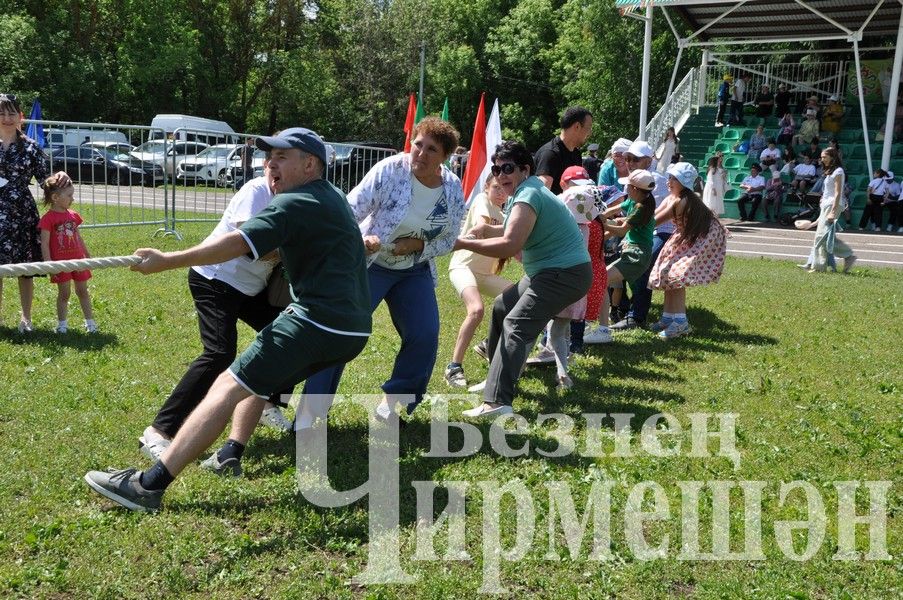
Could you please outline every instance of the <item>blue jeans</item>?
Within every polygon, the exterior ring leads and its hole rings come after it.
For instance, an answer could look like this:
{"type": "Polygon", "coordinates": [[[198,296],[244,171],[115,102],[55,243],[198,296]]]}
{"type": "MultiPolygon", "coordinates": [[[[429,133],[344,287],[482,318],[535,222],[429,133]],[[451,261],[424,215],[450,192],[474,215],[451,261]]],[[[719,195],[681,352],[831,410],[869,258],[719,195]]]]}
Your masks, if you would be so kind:
{"type": "Polygon", "coordinates": [[[631,284],[632,292],[632,304],[628,316],[637,322],[642,323],[646,321],[651,306],[652,292],[648,287],[648,281],[653,267],[664,245],[671,238],[672,233],[657,233],[653,236],[652,257],[649,268],[636,281],[631,284]]]}
{"type": "MultiPolygon", "coordinates": [[[[438,350],[439,316],[434,284],[428,263],[423,263],[406,270],[391,270],[373,264],[368,269],[371,298],[371,306],[374,311],[383,299],[388,306],[393,323],[401,338],[401,348],[396,356],[391,376],[381,387],[386,394],[415,394],[415,401],[407,407],[409,415],[422,400],[434,367],[438,350]]],[[[303,394],[335,394],[345,365],[322,370],[307,379],[303,394]]]]}

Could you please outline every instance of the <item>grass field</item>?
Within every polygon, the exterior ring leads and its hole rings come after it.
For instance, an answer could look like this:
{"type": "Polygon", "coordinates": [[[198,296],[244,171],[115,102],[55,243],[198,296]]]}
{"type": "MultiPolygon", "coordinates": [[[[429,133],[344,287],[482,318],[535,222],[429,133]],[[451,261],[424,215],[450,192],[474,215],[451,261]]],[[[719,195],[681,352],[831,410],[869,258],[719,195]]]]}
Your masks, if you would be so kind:
{"type": "MultiPolygon", "coordinates": [[[[121,269],[96,272],[91,285],[100,334],[89,337],[73,327],[66,336],[53,335],[55,287],[45,279],[37,282],[33,336],[16,334],[17,286],[9,279],[3,288],[0,360],[0,597],[140,598],[158,596],[201,598],[471,598],[484,582],[484,498],[479,481],[522,482],[533,499],[536,517],[534,538],[522,560],[502,563],[500,580],[513,597],[608,598],[899,598],[903,593],[903,430],[900,316],[903,312],[903,273],[858,266],[850,276],[808,275],[789,263],[729,258],[722,283],[688,293],[694,336],[666,343],[645,331],[632,331],[577,358],[572,371],[577,385],[565,394],[554,391],[554,370],[527,370],[515,406],[530,428],[510,442],[553,449],[552,424],[536,425],[539,413],[563,413],[575,418],[575,437],[588,436],[581,413],[634,413],[631,456],[545,458],[532,450],[522,458],[500,458],[488,449],[488,426],[482,452],[461,458],[430,458],[429,401],[400,437],[402,567],[420,579],[411,585],[357,586],[350,581],[367,563],[367,500],[342,508],[316,508],[295,491],[293,441],[269,431],[257,431],[245,455],[245,478],[225,481],[191,467],[171,488],[158,515],[139,515],[113,507],[87,488],[81,478],[88,469],[150,464],[138,454],[136,439],[200,348],[184,271],[146,277],[121,269]],[[762,481],[762,560],[681,560],[681,481],[762,481]],[[411,481],[467,481],[465,542],[469,561],[415,561],[416,498],[411,481]],[[892,481],[886,507],[888,560],[834,560],[838,545],[838,495],[832,481],[892,481]],[[558,561],[550,561],[548,481],[569,483],[578,515],[583,512],[593,482],[612,481],[610,559],[590,561],[591,533],[587,533],[578,557],[570,557],[560,526],[553,537],[558,561]],[[780,483],[806,480],[821,497],[827,514],[825,538],[811,560],[791,561],[776,542],[780,521],[805,519],[806,499],[798,490],[779,505],[780,483]],[[669,540],[664,559],[643,560],[629,543],[624,522],[628,493],[644,480],[660,484],[670,508],[669,519],[642,525],[650,546],[669,540]],[[737,413],[738,469],[727,457],[689,457],[690,413],[737,413]],[[686,431],[673,437],[683,447],[678,456],[657,457],[639,450],[639,424],[658,411],[674,415],[686,431]]],[[[339,406],[330,416],[330,470],[335,488],[351,488],[367,479],[366,415],[339,406]]],[[[346,371],[340,392],[373,394],[389,372],[398,342],[384,307],[379,309],[369,347],[346,371]]],[[[211,224],[181,225],[184,241],[151,239],[149,227],[96,229],[83,234],[94,256],[127,254],[138,245],[175,249],[202,240],[211,224]]],[[[442,318],[440,356],[429,391],[448,392],[442,376],[463,311],[447,279],[438,289],[442,318]]],[[[518,511],[509,497],[498,512],[505,548],[514,545],[518,511]]],[[[743,497],[731,498],[732,551],[743,549],[743,497]]],[[[702,550],[711,538],[712,504],[703,499],[700,508],[702,550]]],[[[470,380],[479,381],[486,368],[472,353],[464,364],[470,380]]],[[[867,527],[856,528],[857,549],[869,549],[867,527]]],[[[868,511],[868,495],[860,488],[858,514],[868,511]]],[[[806,540],[799,530],[791,535],[800,554],[806,540]]],[[[69,323],[82,322],[74,297],[69,323]]],[[[251,330],[243,329],[240,346],[251,340],[251,330]]],[[[463,405],[453,405],[450,419],[456,420],[463,405]]]]}

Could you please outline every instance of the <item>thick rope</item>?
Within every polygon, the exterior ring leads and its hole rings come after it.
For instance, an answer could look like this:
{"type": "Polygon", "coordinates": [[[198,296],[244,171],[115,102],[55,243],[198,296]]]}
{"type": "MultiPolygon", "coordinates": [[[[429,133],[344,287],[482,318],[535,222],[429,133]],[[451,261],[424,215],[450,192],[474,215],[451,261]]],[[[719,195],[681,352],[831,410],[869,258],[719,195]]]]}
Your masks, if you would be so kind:
{"type": "Polygon", "coordinates": [[[0,265],[0,277],[16,277],[49,274],[107,268],[129,266],[142,262],[142,257],[134,256],[121,256],[68,260],[10,264],[0,265]]]}

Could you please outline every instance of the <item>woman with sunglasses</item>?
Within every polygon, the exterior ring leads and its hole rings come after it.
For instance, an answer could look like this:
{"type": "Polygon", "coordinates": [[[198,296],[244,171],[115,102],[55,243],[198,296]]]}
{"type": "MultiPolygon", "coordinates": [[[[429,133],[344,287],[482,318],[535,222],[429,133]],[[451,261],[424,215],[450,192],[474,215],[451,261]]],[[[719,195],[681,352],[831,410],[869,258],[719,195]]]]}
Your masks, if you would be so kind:
{"type": "MultiPolygon", "coordinates": [[[[368,259],[368,274],[373,311],[384,300],[402,341],[390,377],[382,386],[384,397],[376,412],[377,418],[385,421],[395,417],[395,405],[405,400],[409,415],[424,396],[438,353],[439,313],[435,290],[438,279],[434,258],[451,252],[465,215],[463,192],[460,181],[444,164],[458,146],[459,134],[450,124],[436,117],[426,117],[414,127],[410,153],[392,156],[377,163],[348,195],[351,209],[360,227],[368,259]]],[[[335,394],[344,366],[340,366],[321,371],[308,379],[305,385],[303,415],[324,416],[328,406],[313,406],[310,394],[335,394]]],[[[295,426],[302,428],[310,425],[300,419],[295,426]]]]}
{"type": "Polygon", "coordinates": [[[455,249],[462,249],[497,258],[509,258],[521,252],[525,276],[495,299],[492,310],[488,346],[490,365],[487,379],[469,390],[483,392],[483,404],[462,413],[467,418],[493,417],[513,412],[512,405],[518,380],[530,349],[548,321],[568,306],[581,299],[589,290],[592,280],[590,259],[584,239],[569,209],[545,187],[540,179],[532,174],[534,170],[533,158],[524,144],[507,140],[497,147],[492,158],[492,172],[509,196],[503,225],[478,224],[455,242],[455,249]]]}
{"type": "MultiPolygon", "coordinates": [[[[16,95],[0,93],[0,264],[41,261],[42,257],[38,227],[39,217],[34,197],[29,187],[32,177],[41,183],[50,175],[47,158],[36,142],[23,134],[21,128],[24,117],[16,95]]],[[[33,279],[29,277],[19,277],[18,282],[21,307],[21,315],[18,327],[20,333],[32,332],[31,314],[34,292],[33,279]]],[[[0,298],[2,298],[2,278],[0,278],[0,298]]]]}

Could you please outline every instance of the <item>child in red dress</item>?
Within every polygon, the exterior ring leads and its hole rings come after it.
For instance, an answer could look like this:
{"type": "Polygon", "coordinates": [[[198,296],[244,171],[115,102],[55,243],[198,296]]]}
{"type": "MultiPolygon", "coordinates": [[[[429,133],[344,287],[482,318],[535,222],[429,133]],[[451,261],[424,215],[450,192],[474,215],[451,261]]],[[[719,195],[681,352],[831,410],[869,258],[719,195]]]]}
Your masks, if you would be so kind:
{"type": "MultiPolygon", "coordinates": [[[[44,193],[44,204],[51,206],[39,221],[42,254],[45,261],[90,258],[88,251],[78,232],[78,227],[82,222],[81,215],[70,209],[74,196],[74,187],[68,177],[61,171],[47,178],[42,186],[44,193]]],[[[68,329],[67,314],[71,290],[70,281],[74,281],[75,292],[79,300],[85,320],[85,328],[90,334],[98,331],[94,319],[87,282],[92,276],[89,270],[55,274],[49,279],[58,285],[57,310],[58,322],[56,333],[66,333],[68,329]]]]}

